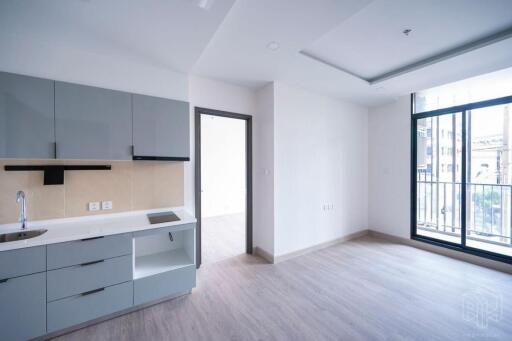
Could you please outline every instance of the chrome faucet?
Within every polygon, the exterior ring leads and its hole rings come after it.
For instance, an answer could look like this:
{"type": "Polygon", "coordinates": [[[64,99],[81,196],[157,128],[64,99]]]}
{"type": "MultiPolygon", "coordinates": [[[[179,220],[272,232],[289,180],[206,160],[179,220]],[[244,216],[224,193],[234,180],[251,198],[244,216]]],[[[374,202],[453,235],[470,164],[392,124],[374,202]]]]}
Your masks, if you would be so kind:
{"type": "Polygon", "coordinates": [[[27,225],[27,224],[26,207],[27,209],[26,202],[25,193],[22,191],[18,191],[16,195],[16,201],[19,205],[21,202],[20,208],[19,221],[21,224],[21,229],[26,229],[27,225]]]}

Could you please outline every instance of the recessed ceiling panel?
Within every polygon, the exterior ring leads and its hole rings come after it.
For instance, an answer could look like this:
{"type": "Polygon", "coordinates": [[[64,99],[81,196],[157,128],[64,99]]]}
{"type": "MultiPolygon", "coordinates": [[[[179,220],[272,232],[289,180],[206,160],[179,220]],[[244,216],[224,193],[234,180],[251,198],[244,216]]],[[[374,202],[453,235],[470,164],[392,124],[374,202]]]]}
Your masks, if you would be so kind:
{"type": "Polygon", "coordinates": [[[366,79],[373,79],[404,67],[502,31],[512,26],[512,0],[438,0],[422,1],[400,0],[379,0],[372,3],[303,50],[306,54],[366,79]]]}
{"type": "Polygon", "coordinates": [[[301,49],[309,45],[371,2],[371,0],[251,0],[238,0],[213,38],[194,69],[194,73],[250,86],[256,86],[275,79],[277,75],[301,49]]]}

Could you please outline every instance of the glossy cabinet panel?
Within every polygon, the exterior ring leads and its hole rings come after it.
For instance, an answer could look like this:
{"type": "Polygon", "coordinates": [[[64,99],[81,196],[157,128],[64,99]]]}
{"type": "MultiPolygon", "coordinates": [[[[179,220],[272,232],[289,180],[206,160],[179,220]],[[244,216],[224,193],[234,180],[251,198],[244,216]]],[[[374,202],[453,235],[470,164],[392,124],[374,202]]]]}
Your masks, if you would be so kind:
{"type": "Polygon", "coordinates": [[[190,156],[190,123],[189,104],[185,102],[155,97],[133,94],[133,129],[134,155],[144,157],[157,157],[183,159],[188,159],[190,156]]]}
{"type": "Polygon", "coordinates": [[[0,280],[46,271],[46,246],[37,246],[28,248],[18,249],[0,252],[0,280]]]}
{"type": "Polygon", "coordinates": [[[53,244],[47,246],[47,268],[50,270],[106,259],[125,255],[132,254],[132,233],[113,235],[103,237],[53,244]]]}
{"type": "Polygon", "coordinates": [[[195,265],[190,265],[185,267],[151,276],[134,280],[134,304],[137,305],[146,303],[191,290],[196,284],[196,269],[195,265]]]}
{"type": "Polygon", "coordinates": [[[88,264],[72,266],[47,272],[47,300],[51,301],[79,294],[85,292],[133,280],[133,276],[132,255],[128,255],[94,262],[88,264]]]}
{"type": "Polygon", "coordinates": [[[61,82],[55,82],[55,122],[57,150],[57,159],[119,160],[131,160],[132,128],[131,95],[123,92],[61,82]]]}
{"type": "Polygon", "coordinates": [[[0,72],[0,158],[43,159],[51,159],[55,157],[54,152],[54,81],[2,72],[0,72]]]}
{"type": "Polygon", "coordinates": [[[0,281],[0,340],[22,341],[46,334],[46,273],[41,273],[14,278],[4,281],[0,281]]]}
{"type": "Polygon", "coordinates": [[[133,305],[133,281],[122,283],[122,284],[111,286],[95,292],[85,293],[51,302],[47,303],[47,311],[48,315],[47,322],[47,328],[48,332],[54,331],[75,325],[129,308],[133,305]]]}

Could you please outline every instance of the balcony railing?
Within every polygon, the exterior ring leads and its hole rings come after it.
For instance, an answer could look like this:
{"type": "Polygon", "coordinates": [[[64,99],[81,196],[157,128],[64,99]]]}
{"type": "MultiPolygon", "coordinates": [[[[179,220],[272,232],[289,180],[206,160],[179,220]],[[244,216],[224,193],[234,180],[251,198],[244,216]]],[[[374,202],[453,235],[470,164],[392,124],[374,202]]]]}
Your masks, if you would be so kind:
{"type": "MultiPolygon", "coordinates": [[[[512,185],[469,183],[466,186],[467,192],[466,217],[467,215],[466,226],[467,233],[466,238],[504,246],[512,247],[512,221],[511,217],[512,209],[512,185]]],[[[461,230],[461,190],[462,186],[460,182],[417,181],[417,225],[418,229],[455,236],[460,236],[461,230]]]]}

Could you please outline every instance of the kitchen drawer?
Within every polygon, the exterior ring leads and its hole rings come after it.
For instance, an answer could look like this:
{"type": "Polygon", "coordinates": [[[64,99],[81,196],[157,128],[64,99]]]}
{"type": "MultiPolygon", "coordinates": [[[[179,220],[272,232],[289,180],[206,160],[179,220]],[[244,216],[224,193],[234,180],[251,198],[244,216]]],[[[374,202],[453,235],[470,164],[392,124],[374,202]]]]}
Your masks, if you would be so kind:
{"type": "Polygon", "coordinates": [[[47,247],[47,269],[51,270],[79,264],[131,254],[132,252],[132,234],[123,234],[92,238],[62,243],[49,245],[47,247]]]}
{"type": "Polygon", "coordinates": [[[131,307],[133,302],[133,283],[132,281],[104,288],[100,291],[86,293],[47,303],[47,329],[49,333],[88,321],[126,309],[131,307]]]}
{"type": "Polygon", "coordinates": [[[26,340],[46,334],[46,272],[34,274],[0,281],[0,339],[12,341],[21,340],[26,340]]]}
{"type": "Polygon", "coordinates": [[[178,269],[143,278],[138,279],[134,281],[134,305],[138,305],[160,299],[190,290],[196,285],[196,270],[195,265],[190,265],[178,269]]]}
{"type": "Polygon", "coordinates": [[[37,247],[32,247],[20,249],[5,251],[0,251],[0,280],[8,278],[11,278],[34,273],[46,271],[46,248],[42,245],[37,247]]]}
{"type": "Polygon", "coordinates": [[[47,276],[47,300],[52,301],[96,289],[110,286],[132,280],[133,267],[131,254],[119,257],[98,261],[86,263],[79,265],[48,271],[47,276]]]}

